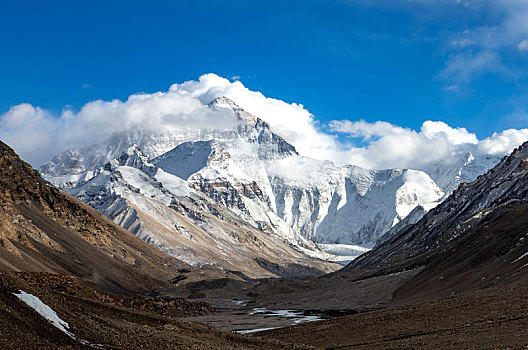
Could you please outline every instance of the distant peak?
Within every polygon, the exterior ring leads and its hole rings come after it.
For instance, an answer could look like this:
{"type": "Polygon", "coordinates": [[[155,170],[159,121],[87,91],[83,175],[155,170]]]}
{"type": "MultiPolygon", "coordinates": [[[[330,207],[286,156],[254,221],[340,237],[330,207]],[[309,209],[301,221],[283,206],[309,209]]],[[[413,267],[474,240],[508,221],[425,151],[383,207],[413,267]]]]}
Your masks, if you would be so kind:
{"type": "Polygon", "coordinates": [[[209,107],[216,110],[216,109],[223,108],[231,110],[237,117],[240,120],[247,123],[256,123],[259,119],[253,115],[249,113],[239,106],[232,100],[224,96],[221,96],[216,98],[208,104],[209,107]]]}
{"type": "Polygon", "coordinates": [[[224,96],[222,96],[215,98],[211,103],[210,101],[209,106],[213,108],[229,108],[231,109],[240,108],[235,102],[228,98],[224,96]]]}

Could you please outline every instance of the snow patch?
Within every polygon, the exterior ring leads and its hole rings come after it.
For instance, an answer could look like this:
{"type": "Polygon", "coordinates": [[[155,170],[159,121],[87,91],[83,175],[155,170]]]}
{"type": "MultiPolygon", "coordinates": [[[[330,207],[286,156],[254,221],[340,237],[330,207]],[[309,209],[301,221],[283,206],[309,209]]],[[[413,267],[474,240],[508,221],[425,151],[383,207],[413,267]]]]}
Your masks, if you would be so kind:
{"type": "Polygon", "coordinates": [[[84,345],[89,346],[93,348],[100,349],[104,349],[103,345],[97,344],[93,344],[85,340],[79,338],[69,331],[68,332],[69,327],[68,323],[60,318],[54,310],[44,303],[37,297],[24,291],[20,290],[19,293],[13,293],[14,295],[34,310],[43,317],[54,326],[66,334],[71,338],[79,342],[84,345]]]}
{"type": "Polygon", "coordinates": [[[245,330],[236,331],[236,333],[243,334],[248,334],[263,331],[275,329],[282,328],[280,327],[268,327],[266,328],[261,328],[245,330]]]}
{"type": "Polygon", "coordinates": [[[68,335],[73,338],[73,334],[68,331],[69,327],[68,323],[60,318],[55,311],[45,304],[37,297],[31,294],[27,293],[23,291],[19,291],[19,293],[14,293],[15,296],[21,300],[30,307],[47,320],[53,325],[68,335]]]}
{"type": "Polygon", "coordinates": [[[525,253],[521,256],[512,262],[520,261],[518,260],[520,260],[527,256],[528,256],[528,252],[525,253]]]}
{"type": "Polygon", "coordinates": [[[179,177],[166,172],[162,169],[158,169],[155,175],[155,179],[162,183],[163,187],[174,195],[180,197],[189,196],[195,191],[190,188],[187,182],[179,177]]]}

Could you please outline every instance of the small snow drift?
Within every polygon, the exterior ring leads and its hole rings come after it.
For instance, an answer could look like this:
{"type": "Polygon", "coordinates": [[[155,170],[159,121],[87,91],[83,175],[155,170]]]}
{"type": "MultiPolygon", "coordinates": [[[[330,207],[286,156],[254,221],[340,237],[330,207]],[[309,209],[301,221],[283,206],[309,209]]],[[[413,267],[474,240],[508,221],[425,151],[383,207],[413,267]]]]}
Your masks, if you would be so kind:
{"type": "Polygon", "coordinates": [[[68,323],[60,318],[55,311],[45,304],[37,297],[22,290],[18,293],[14,293],[15,296],[21,300],[30,307],[47,320],[53,325],[69,336],[75,339],[75,337],[72,333],[68,331],[69,327],[68,323]]]}
{"type": "Polygon", "coordinates": [[[97,349],[104,349],[103,345],[97,344],[93,344],[85,340],[79,338],[72,333],[68,329],[70,328],[67,322],[61,319],[54,310],[44,303],[37,297],[24,291],[20,290],[19,293],[14,293],[14,295],[34,310],[43,317],[54,326],[63,332],[71,338],[75,340],[84,345],[97,349]]]}

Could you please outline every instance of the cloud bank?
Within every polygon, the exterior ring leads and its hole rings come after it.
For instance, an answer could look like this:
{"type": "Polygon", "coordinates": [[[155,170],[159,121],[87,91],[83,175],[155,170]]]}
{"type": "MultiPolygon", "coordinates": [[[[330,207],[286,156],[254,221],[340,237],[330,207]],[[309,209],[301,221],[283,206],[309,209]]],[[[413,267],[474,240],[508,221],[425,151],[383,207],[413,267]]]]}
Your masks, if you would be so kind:
{"type": "Polygon", "coordinates": [[[342,162],[354,164],[373,169],[400,168],[425,169],[429,164],[439,162],[450,163],[456,161],[469,152],[481,156],[489,154],[502,156],[507,154],[524,142],[528,140],[528,129],[512,129],[506,130],[479,141],[476,135],[463,128],[454,128],[441,121],[425,121],[419,131],[404,128],[384,122],[368,123],[364,121],[353,121],[331,121],[330,126],[332,131],[345,134],[352,138],[362,138],[366,146],[359,148],[351,147],[343,153],[342,162]]]}
{"type": "Polygon", "coordinates": [[[454,161],[458,155],[471,151],[478,154],[505,154],[528,139],[528,129],[517,130],[513,129],[502,131],[480,141],[476,135],[461,127],[452,127],[440,121],[425,121],[420,130],[413,130],[381,121],[370,123],[363,121],[336,120],[322,127],[313,115],[300,104],[286,102],[265,96],[257,91],[251,91],[239,81],[231,81],[213,74],[205,74],[197,81],[190,81],[172,85],[168,91],[149,94],[134,94],[124,102],[119,100],[107,101],[97,100],[86,104],[77,112],[66,109],[59,115],[52,115],[49,111],[27,104],[16,105],[0,116],[0,139],[9,144],[26,160],[34,166],[38,166],[50,159],[56,154],[67,149],[78,148],[103,141],[115,132],[120,132],[139,124],[144,129],[158,127],[185,128],[232,128],[235,122],[233,116],[225,111],[210,110],[206,105],[218,96],[226,96],[251,113],[269,123],[274,131],[296,147],[300,154],[319,159],[328,159],[340,164],[352,164],[373,169],[396,168],[409,168],[420,169],[432,162],[445,161],[454,161]]]}

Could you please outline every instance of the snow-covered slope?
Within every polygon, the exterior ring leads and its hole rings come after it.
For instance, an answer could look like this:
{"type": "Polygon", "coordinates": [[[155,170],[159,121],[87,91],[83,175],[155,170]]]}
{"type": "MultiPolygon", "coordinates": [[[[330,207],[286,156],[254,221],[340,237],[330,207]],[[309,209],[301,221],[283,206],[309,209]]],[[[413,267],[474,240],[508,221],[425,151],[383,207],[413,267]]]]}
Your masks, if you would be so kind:
{"type": "MultiPolygon", "coordinates": [[[[284,239],[264,232],[246,223],[233,213],[202,193],[194,191],[183,179],[159,169],[151,175],[137,168],[125,165],[110,166],[116,161],[110,161],[96,176],[89,181],[74,188],[70,192],[122,226],[159,249],[192,265],[201,267],[212,266],[223,269],[240,271],[252,278],[269,277],[298,277],[320,272],[328,272],[335,268],[331,264],[312,259],[302,251],[308,250],[300,248],[291,248],[294,244],[284,239]]],[[[329,256],[308,243],[303,244],[295,242],[299,246],[304,245],[311,248],[312,255],[323,258],[329,256]]]]}
{"type": "Polygon", "coordinates": [[[450,195],[461,183],[468,183],[474,181],[478,176],[483,174],[497,164],[498,164],[502,157],[499,155],[482,155],[473,150],[459,156],[456,160],[451,163],[439,162],[430,164],[421,169],[428,174],[435,182],[439,186],[443,189],[446,195],[450,195]]]}
{"type": "MultiPolygon", "coordinates": [[[[293,146],[272,131],[267,123],[243,110],[232,101],[222,96],[209,104],[211,110],[232,115],[235,126],[224,129],[156,129],[142,130],[139,126],[99,144],[80,150],[64,152],[42,167],[41,172],[47,180],[79,197],[132,230],[136,227],[131,213],[118,208],[114,202],[126,198],[128,202],[138,206],[139,199],[128,197],[115,186],[117,175],[123,178],[135,168],[134,176],[147,182],[148,177],[152,177],[178,199],[170,199],[163,194],[140,191],[144,201],[156,201],[166,207],[200,194],[214,200],[216,208],[226,208],[237,217],[257,229],[302,249],[318,251],[311,242],[356,244],[371,246],[395,224],[407,216],[418,205],[428,210],[438,204],[445,194],[442,188],[449,190],[456,183],[478,174],[480,163],[463,162],[445,169],[439,165],[430,169],[431,177],[422,171],[399,169],[376,171],[363,169],[355,166],[339,166],[329,161],[321,161],[299,155],[293,146]],[[110,205],[105,199],[107,195],[117,195],[110,205]],[[114,184],[111,191],[105,187],[108,183],[114,184]],[[434,178],[443,184],[439,187],[434,178]]],[[[126,183],[134,188],[139,188],[127,179],[126,183]]]]}
{"type": "Polygon", "coordinates": [[[318,243],[339,243],[371,245],[394,224],[403,218],[417,205],[432,207],[437,204],[437,200],[443,196],[442,190],[423,172],[408,170],[395,170],[373,171],[353,166],[339,167],[328,161],[319,161],[304,157],[291,157],[279,160],[269,165],[268,171],[274,193],[277,213],[286,222],[307,237],[318,243]]]}
{"type": "Polygon", "coordinates": [[[527,252],[526,214],[528,210],[528,141],[500,161],[501,162],[471,183],[461,184],[448,198],[413,225],[402,228],[386,241],[348,265],[343,271],[364,269],[369,274],[382,275],[422,267],[420,273],[399,290],[398,294],[415,293],[413,297],[427,295],[437,297],[445,297],[463,291],[494,286],[500,283],[512,283],[526,280],[527,252]]]}

